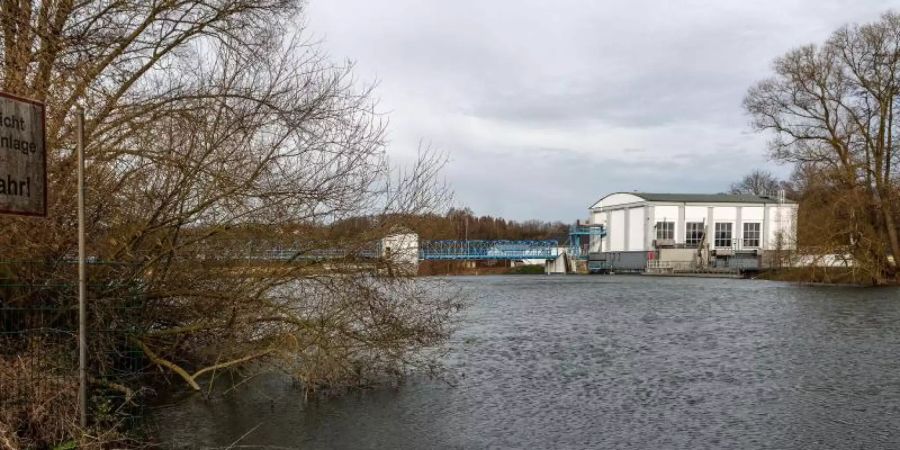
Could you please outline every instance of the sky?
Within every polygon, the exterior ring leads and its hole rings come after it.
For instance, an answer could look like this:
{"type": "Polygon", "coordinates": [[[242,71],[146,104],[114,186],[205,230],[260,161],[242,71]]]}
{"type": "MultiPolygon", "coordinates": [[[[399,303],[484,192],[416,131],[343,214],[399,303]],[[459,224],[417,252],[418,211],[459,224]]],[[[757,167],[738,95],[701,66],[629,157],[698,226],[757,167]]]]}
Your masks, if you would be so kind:
{"type": "Polygon", "coordinates": [[[306,28],[335,62],[354,61],[356,78],[363,84],[375,83],[379,109],[388,116],[389,155],[396,165],[410,164],[422,142],[447,155],[444,178],[454,193],[454,205],[470,207],[476,214],[528,219],[573,221],[587,218],[589,206],[606,193],[621,191],[716,193],[725,191],[731,183],[757,167],[786,177],[791,169],[768,158],[767,135],[754,132],[741,103],[750,85],[771,75],[772,60],[799,45],[822,42],[836,29],[847,24],[873,21],[890,8],[900,8],[900,1],[864,0],[622,0],[307,0],[306,28]]]}

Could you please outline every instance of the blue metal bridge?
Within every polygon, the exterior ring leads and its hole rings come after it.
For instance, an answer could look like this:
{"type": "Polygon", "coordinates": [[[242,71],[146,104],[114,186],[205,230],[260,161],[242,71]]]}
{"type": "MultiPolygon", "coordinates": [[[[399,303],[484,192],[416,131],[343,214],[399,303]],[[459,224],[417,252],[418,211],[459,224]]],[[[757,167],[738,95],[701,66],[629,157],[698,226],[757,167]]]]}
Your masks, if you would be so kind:
{"type": "MultiPolygon", "coordinates": [[[[570,228],[568,242],[562,245],[556,240],[429,240],[419,241],[418,260],[445,261],[508,260],[555,260],[563,253],[567,253],[569,258],[587,259],[591,238],[602,238],[607,234],[603,225],[584,225],[577,223],[570,228]]],[[[384,256],[384,250],[381,243],[373,243],[365,248],[352,250],[337,248],[324,248],[302,249],[291,246],[283,247],[278,245],[251,247],[234,255],[217,254],[214,258],[226,259],[230,256],[244,259],[281,261],[302,260],[361,259],[377,259],[384,256]]]]}
{"type": "Polygon", "coordinates": [[[556,259],[559,255],[559,243],[554,240],[537,240],[521,241],[499,240],[439,240],[435,241],[421,241],[419,255],[419,260],[512,260],[535,259],[556,259]]]}
{"type": "MultiPolygon", "coordinates": [[[[523,240],[519,241],[505,240],[435,240],[421,242],[419,248],[419,260],[515,260],[536,259],[553,260],[560,256],[561,245],[555,240],[523,240]]],[[[576,224],[570,228],[568,245],[564,246],[570,257],[586,259],[591,237],[601,238],[606,235],[605,227],[598,225],[586,225],[576,224]]]]}

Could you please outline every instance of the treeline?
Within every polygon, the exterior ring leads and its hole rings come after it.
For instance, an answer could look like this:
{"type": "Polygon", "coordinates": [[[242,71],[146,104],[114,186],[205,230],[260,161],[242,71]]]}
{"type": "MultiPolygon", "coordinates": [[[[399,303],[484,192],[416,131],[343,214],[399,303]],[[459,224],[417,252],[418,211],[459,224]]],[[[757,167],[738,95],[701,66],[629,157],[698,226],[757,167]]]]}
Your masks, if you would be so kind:
{"type": "Polygon", "coordinates": [[[374,228],[373,224],[378,223],[400,224],[419,234],[422,240],[556,240],[563,243],[568,239],[569,225],[559,221],[551,222],[532,220],[519,222],[489,215],[477,216],[470,208],[451,208],[444,214],[419,214],[400,217],[395,216],[386,221],[384,217],[357,217],[345,220],[330,227],[332,232],[340,235],[353,236],[361,230],[370,230],[374,228]]]}
{"type": "Polygon", "coordinates": [[[449,239],[518,240],[547,240],[551,239],[563,242],[567,239],[568,231],[568,225],[562,222],[547,222],[536,220],[530,220],[519,222],[489,215],[477,216],[468,208],[462,209],[450,209],[445,215],[438,215],[432,214],[419,216],[415,221],[411,222],[411,226],[422,238],[428,240],[449,239]]]}
{"type": "Polygon", "coordinates": [[[900,256],[900,155],[897,146],[900,130],[895,122],[900,90],[900,15],[890,12],[874,23],[846,26],[837,30],[823,44],[802,46],[776,59],[773,65],[774,73],[751,88],[744,102],[756,128],[772,135],[771,152],[774,159],[796,165],[792,179],[793,197],[800,202],[798,244],[819,253],[846,254],[852,256],[854,271],[866,277],[871,284],[894,283],[900,279],[897,260],[900,256]]]}
{"type": "MultiPolygon", "coordinates": [[[[852,263],[849,267],[836,269],[811,265],[771,274],[774,278],[789,281],[833,282],[859,284],[884,284],[897,282],[897,273],[887,229],[879,225],[884,221],[884,213],[875,208],[865,189],[853,188],[837,181],[832,170],[813,163],[797,164],[788,179],[781,180],[768,172],[760,170],[754,171],[732,186],[730,192],[736,194],[774,195],[782,190],[786,197],[798,203],[796,233],[784,237],[795,245],[797,256],[804,255],[807,261],[837,257],[852,263]]],[[[890,194],[893,202],[900,201],[900,192],[890,194]]],[[[894,222],[900,224],[900,215],[894,212],[894,222]]]]}

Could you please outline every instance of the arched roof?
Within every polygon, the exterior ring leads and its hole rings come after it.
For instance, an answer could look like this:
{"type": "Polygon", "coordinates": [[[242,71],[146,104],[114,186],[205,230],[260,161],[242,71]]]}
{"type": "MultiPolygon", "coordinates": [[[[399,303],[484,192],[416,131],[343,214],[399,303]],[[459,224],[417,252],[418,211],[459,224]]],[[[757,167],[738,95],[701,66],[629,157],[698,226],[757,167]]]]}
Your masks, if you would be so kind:
{"type": "MultiPolygon", "coordinates": [[[[727,194],[663,193],[625,192],[616,192],[604,196],[592,205],[591,209],[643,202],[700,203],[731,203],[754,204],[771,204],[779,202],[778,197],[747,194],[727,194]]],[[[785,199],[785,203],[792,204],[796,202],[789,199],[785,199]]]]}

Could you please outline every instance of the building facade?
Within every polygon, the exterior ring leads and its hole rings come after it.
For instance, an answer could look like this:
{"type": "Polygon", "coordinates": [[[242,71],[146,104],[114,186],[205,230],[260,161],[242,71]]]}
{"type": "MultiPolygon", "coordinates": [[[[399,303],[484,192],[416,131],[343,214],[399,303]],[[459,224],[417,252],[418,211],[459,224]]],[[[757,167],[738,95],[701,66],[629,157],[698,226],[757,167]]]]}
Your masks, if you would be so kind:
{"type": "Polygon", "coordinates": [[[607,236],[591,240],[591,259],[605,261],[615,269],[641,270],[651,260],[692,262],[699,265],[735,265],[739,261],[761,260],[765,253],[792,249],[795,245],[797,204],[783,197],[749,195],[636,193],[614,193],[605,196],[590,207],[591,223],[604,225],[607,236]]]}

